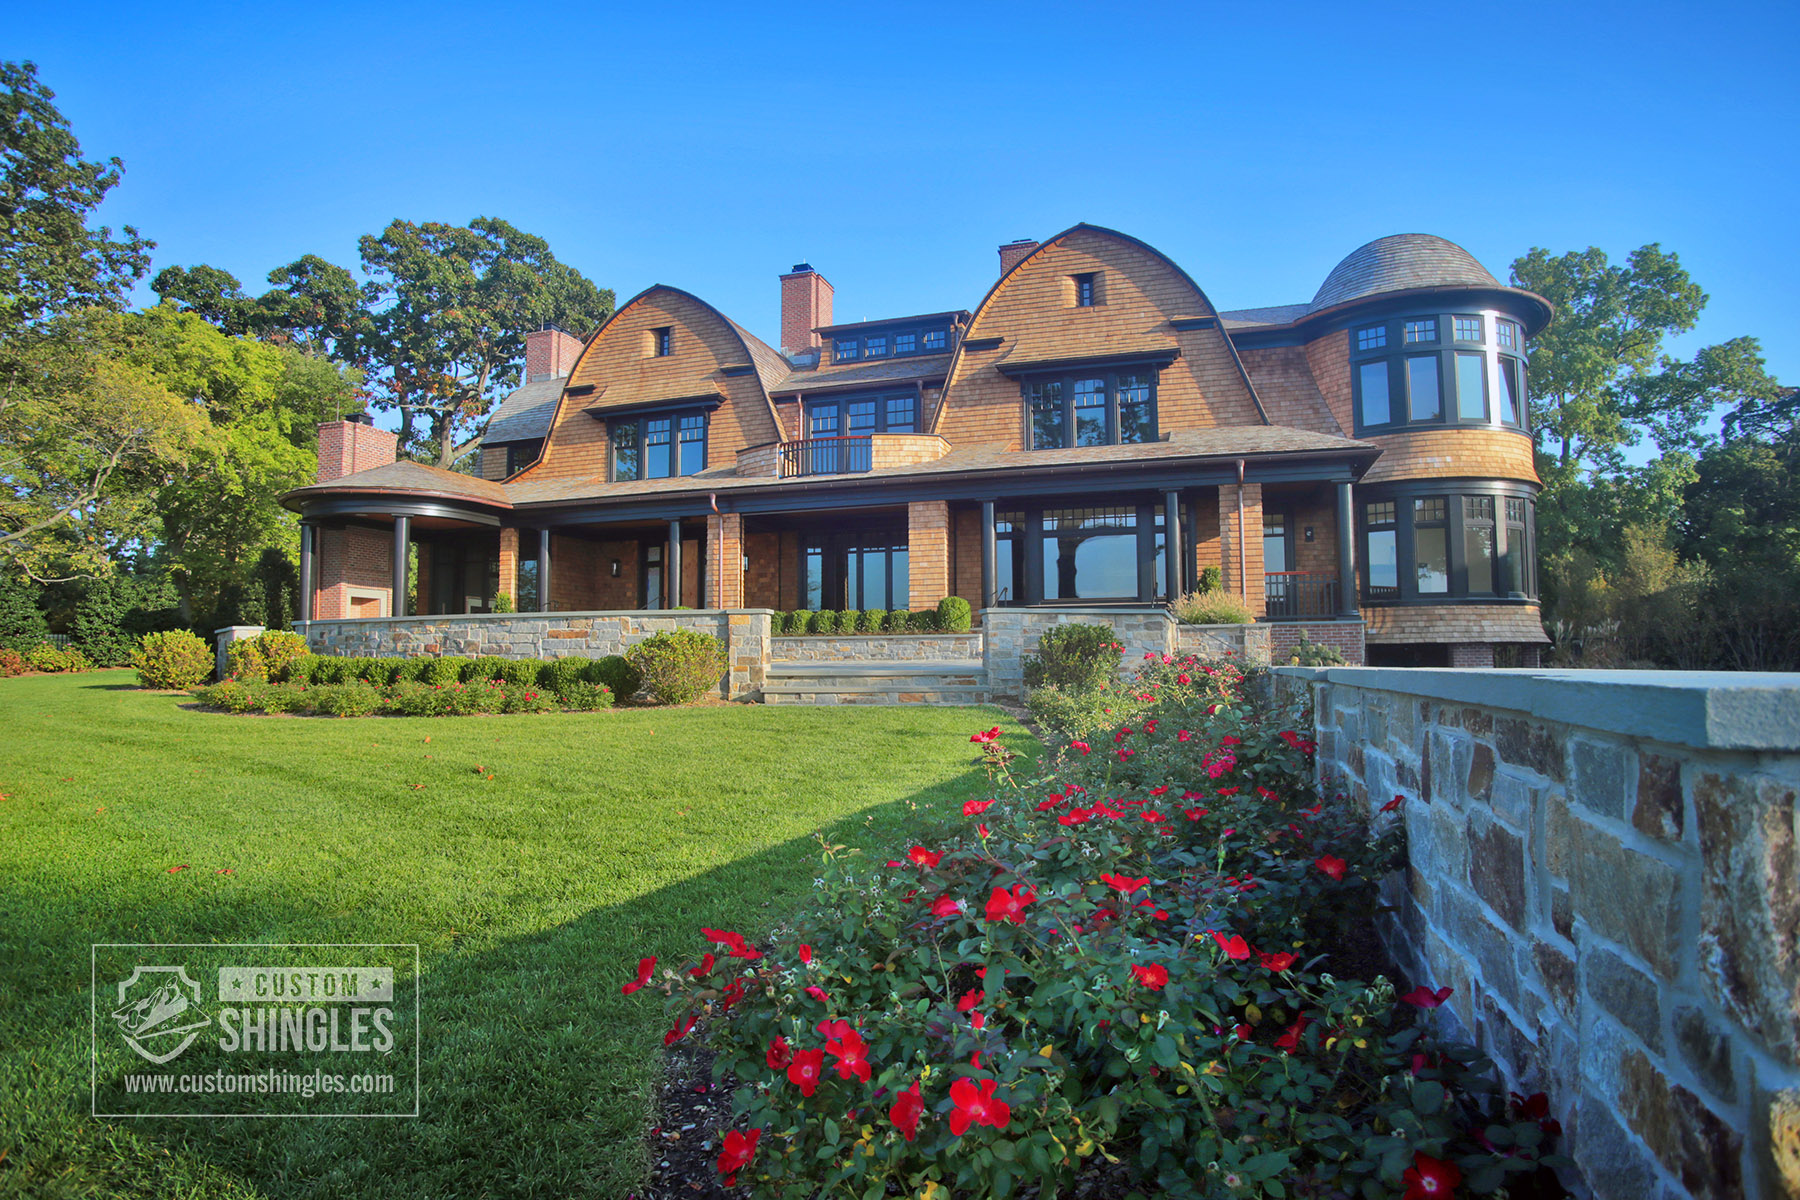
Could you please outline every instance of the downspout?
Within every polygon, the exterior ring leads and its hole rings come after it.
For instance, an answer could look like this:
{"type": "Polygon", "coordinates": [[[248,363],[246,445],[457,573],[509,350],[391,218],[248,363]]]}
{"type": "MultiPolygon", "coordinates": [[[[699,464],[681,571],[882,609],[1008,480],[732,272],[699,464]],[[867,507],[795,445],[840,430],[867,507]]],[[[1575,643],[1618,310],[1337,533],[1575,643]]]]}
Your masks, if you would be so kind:
{"type": "Polygon", "coordinates": [[[1240,587],[1240,592],[1245,604],[1249,603],[1247,584],[1247,565],[1245,545],[1245,529],[1243,495],[1246,467],[1245,460],[1241,458],[1236,461],[1238,483],[1236,493],[1236,506],[1238,542],[1238,560],[1240,587]]]}

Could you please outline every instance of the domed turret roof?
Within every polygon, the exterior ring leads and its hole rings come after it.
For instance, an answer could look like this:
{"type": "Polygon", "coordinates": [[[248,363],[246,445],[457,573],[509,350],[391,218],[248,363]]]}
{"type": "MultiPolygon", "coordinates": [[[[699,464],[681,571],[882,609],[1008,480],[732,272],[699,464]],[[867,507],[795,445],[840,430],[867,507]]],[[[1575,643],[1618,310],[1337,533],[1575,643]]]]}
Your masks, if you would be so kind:
{"type": "Polygon", "coordinates": [[[1380,238],[1356,249],[1333,267],[1308,308],[1317,311],[1359,298],[1413,289],[1452,286],[1498,287],[1503,286],[1465,249],[1443,238],[1425,234],[1401,234],[1380,238]]]}

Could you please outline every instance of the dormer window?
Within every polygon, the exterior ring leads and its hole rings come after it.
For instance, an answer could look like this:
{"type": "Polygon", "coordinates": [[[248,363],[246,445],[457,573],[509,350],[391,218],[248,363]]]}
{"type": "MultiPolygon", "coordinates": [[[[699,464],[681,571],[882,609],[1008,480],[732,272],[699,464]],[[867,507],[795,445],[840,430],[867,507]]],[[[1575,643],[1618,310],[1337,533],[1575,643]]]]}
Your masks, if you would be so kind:
{"type": "Polygon", "coordinates": [[[611,445],[611,478],[615,483],[698,474],[706,468],[707,415],[704,411],[686,410],[609,420],[609,434],[611,445]]]}
{"type": "Polygon", "coordinates": [[[1095,273],[1085,273],[1072,276],[1075,307],[1094,307],[1097,302],[1097,277],[1095,273]]]}
{"type": "Polygon", "coordinates": [[[1032,449],[1042,449],[1142,443],[1156,440],[1155,373],[1147,369],[1083,372],[1075,376],[1033,379],[1023,384],[1032,449]]]}
{"type": "Polygon", "coordinates": [[[658,327],[650,330],[648,336],[648,355],[654,357],[668,357],[672,355],[672,327],[658,327]]]}
{"type": "Polygon", "coordinates": [[[834,360],[838,362],[852,361],[858,358],[859,342],[857,338],[835,339],[834,346],[834,360]]]}
{"type": "Polygon", "coordinates": [[[927,330],[923,336],[923,346],[926,352],[944,351],[947,344],[947,334],[944,329],[927,330]]]}
{"type": "Polygon", "coordinates": [[[917,339],[915,333],[908,332],[894,334],[894,354],[899,355],[910,355],[916,353],[917,339]]]}
{"type": "Polygon", "coordinates": [[[865,358],[879,358],[886,357],[888,353],[888,338],[884,335],[876,335],[865,338],[865,358]]]}

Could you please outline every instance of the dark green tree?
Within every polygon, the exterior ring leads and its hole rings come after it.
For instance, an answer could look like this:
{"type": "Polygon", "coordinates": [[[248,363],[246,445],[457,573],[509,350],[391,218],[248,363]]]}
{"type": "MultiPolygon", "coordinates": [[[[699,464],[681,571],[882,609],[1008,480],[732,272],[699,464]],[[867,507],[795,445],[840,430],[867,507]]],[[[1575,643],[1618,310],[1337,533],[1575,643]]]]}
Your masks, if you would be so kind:
{"type": "Polygon", "coordinates": [[[0,574],[0,647],[23,649],[46,641],[49,628],[44,612],[39,602],[41,590],[37,585],[16,576],[0,574]]]}

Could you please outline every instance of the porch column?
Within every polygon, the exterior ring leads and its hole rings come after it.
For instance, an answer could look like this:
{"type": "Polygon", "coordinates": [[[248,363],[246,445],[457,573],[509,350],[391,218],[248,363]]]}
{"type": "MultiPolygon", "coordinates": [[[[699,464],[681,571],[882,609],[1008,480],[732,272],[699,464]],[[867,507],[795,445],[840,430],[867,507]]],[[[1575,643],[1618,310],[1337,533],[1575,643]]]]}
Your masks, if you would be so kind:
{"type": "Polygon", "coordinates": [[[909,607],[914,610],[932,609],[949,594],[949,506],[946,500],[908,503],[909,539],[908,543],[909,607]]]}
{"type": "Polygon", "coordinates": [[[507,595],[516,611],[518,607],[518,569],[520,554],[520,540],[518,527],[506,526],[499,530],[498,568],[498,591],[507,595]]]}
{"type": "Polygon", "coordinates": [[[981,506],[981,568],[982,572],[981,595],[981,606],[986,609],[996,605],[997,554],[997,543],[995,501],[983,500],[981,506]]]}
{"type": "Polygon", "coordinates": [[[299,602],[298,621],[309,622],[312,618],[314,603],[314,526],[309,522],[302,521],[300,525],[299,590],[299,602]]]}
{"type": "Polygon", "coordinates": [[[390,615],[398,617],[407,615],[409,586],[410,517],[398,515],[395,519],[393,538],[392,589],[393,594],[390,609],[390,615]]]}
{"type": "Polygon", "coordinates": [[[1218,521],[1220,532],[1221,560],[1227,591],[1237,593],[1250,607],[1254,615],[1260,618],[1266,609],[1263,551],[1261,545],[1262,523],[1262,485],[1258,483],[1220,485],[1218,492],[1218,521]]]}
{"type": "Polygon", "coordinates": [[[1181,503],[1179,493],[1172,490],[1164,493],[1164,511],[1165,533],[1164,541],[1166,584],[1168,600],[1173,602],[1183,594],[1183,566],[1185,552],[1180,519],[1181,503]]]}
{"type": "Polygon", "coordinates": [[[1336,512],[1339,602],[1338,607],[1339,615],[1353,617],[1358,614],[1357,579],[1355,556],[1353,484],[1346,482],[1336,485],[1336,512]]]}
{"type": "Polygon", "coordinates": [[[551,531],[547,528],[541,528],[538,532],[538,548],[537,552],[538,570],[538,612],[552,612],[551,601],[551,531]]]}
{"type": "Polygon", "coordinates": [[[709,514],[707,521],[706,547],[707,563],[705,608],[744,608],[744,594],[742,514],[729,513],[709,514]]]}
{"type": "Polygon", "coordinates": [[[677,518],[668,521],[668,548],[666,553],[667,575],[664,587],[664,609],[673,609],[680,606],[682,577],[681,523],[677,518]]]}

